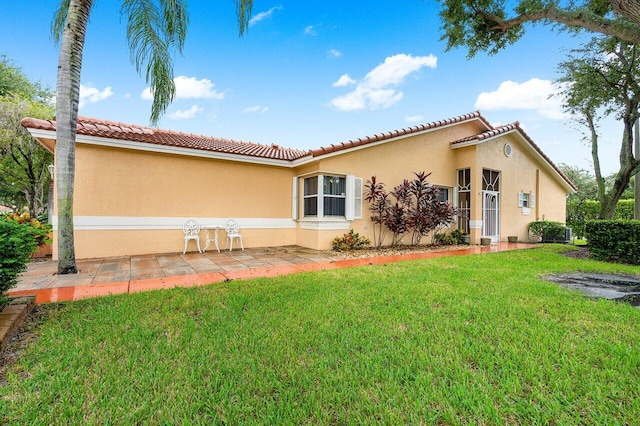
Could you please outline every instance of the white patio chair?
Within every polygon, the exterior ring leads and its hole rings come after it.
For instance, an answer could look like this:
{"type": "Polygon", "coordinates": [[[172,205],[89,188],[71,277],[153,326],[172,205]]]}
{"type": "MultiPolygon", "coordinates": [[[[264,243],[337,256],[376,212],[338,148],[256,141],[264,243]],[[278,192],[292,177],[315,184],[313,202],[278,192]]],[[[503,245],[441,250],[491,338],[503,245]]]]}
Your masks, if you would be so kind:
{"type": "Polygon", "coordinates": [[[195,240],[198,248],[198,252],[201,253],[200,244],[199,245],[200,240],[199,235],[200,230],[200,226],[197,221],[193,219],[189,219],[184,223],[183,227],[184,237],[185,243],[183,253],[184,254],[186,253],[188,241],[195,240]]]}
{"type": "MultiPolygon", "coordinates": [[[[242,236],[239,232],[239,225],[235,220],[231,219],[226,222],[225,226],[225,230],[227,234],[227,245],[229,245],[229,251],[231,251],[233,246],[233,240],[237,238],[243,251],[244,249],[242,240],[242,236]]],[[[225,247],[226,250],[226,244],[225,247]]]]}

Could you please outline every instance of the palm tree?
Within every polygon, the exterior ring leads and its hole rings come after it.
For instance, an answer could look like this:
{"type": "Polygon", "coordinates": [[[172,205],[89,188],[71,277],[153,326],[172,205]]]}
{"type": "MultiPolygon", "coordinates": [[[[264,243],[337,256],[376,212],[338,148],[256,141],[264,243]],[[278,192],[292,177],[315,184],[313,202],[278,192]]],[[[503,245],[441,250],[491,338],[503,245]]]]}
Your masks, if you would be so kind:
{"type": "MultiPolygon", "coordinates": [[[[56,144],[55,167],[57,187],[58,233],[58,274],[77,273],[74,243],[73,208],[73,198],[75,167],[75,147],[82,57],[87,26],[94,0],[62,0],[52,22],[52,34],[55,41],[60,44],[56,98],[56,144]]],[[[186,0],[122,0],[121,13],[127,20],[127,38],[132,59],[138,72],[144,71],[146,82],[150,85],[153,98],[150,120],[152,125],[156,124],[174,98],[175,86],[173,81],[172,50],[182,51],[187,32],[188,16],[186,0]]],[[[251,13],[253,0],[235,0],[240,35],[245,33],[251,13]]]]}

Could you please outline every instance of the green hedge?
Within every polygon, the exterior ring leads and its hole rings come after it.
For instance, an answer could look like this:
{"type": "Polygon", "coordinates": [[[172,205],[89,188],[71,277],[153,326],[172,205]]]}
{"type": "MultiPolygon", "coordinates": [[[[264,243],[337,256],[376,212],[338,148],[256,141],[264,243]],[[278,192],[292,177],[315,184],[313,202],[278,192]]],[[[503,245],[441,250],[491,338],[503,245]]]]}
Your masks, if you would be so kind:
{"type": "MultiPolygon", "coordinates": [[[[588,221],[598,220],[600,211],[600,201],[588,200],[579,203],[575,200],[568,199],[567,208],[567,226],[571,228],[574,236],[580,238],[585,236],[585,225],[588,221]]],[[[614,216],[615,220],[634,220],[634,200],[630,199],[625,199],[618,202],[614,216]]]]}
{"type": "Polygon", "coordinates": [[[542,238],[542,242],[566,242],[565,240],[566,226],[560,222],[550,221],[536,221],[529,223],[528,229],[531,235],[542,238]]]}
{"type": "Polygon", "coordinates": [[[18,280],[18,275],[26,269],[26,265],[30,260],[30,256],[35,252],[37,245],[32,229],[28,226],[25,226],[14,221],[8,221],[0,220],[0,252],[3,256],[0,256],[0,295],[4,294],[7,290],[16,285],[18,280]]]}
{"type": "Polygon", "coordinates": [[[615,220],[611,221],[591,221],[586,224],[586,233],[589,243],[591,256],[600,260],[621,262],[636,265],[640,265],[640,221],[621,220],[615,220]]]}
{"type": "Polygon", "coordinates": [[[36,220],[31,218],[27,213],[16,213],[12,214],[0,215],[0,306],[4,305],[6,299],[5,292],[18,283],[19,274],[25,270],[31,256],[36,250],[38,245],[45,242],[50,228],[36,220]]]}

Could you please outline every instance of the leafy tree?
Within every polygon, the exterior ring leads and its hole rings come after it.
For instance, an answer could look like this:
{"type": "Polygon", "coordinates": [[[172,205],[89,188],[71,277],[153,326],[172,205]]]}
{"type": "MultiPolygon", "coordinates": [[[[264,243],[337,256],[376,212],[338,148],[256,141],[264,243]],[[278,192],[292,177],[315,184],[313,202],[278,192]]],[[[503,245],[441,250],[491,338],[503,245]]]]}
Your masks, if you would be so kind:
{"type": "MultiPolygon", "coordinates": [[[[23,200],[32,215],[36,216],[46,211],[49,183],[51,179],[47,166],[53,162],[53,155],[47,151],[35,141],[20,123],[21,119],[27,116],[48,119],[52,118],[53,112],[53,107],[46,104],[24,100],[14,97],[0,98],[0,152],[2,156],[0,163],[0,171],[2,178],[0,185],[5,185],[15,191],[14,205],[21,206],[23,200]]],[[[5,192],[10,192],[9,188],[5,192]]]]}
{"type": "MultiPolygon", "coordinates": [[[[93,0],[62,0],[52,22],[52,36],[60,45],[58,68],[56,114],[56,135],[57,141],[55,162],[57,182],[58,239],[58,274],[77,273],[73,232],[73,196],[75,169],[75,147],[82,57],[87,26],[93,6],[93,0]]],[[[150,122],[155,125],[174,97],[175,87],[173,80],[172,53],[174,49],[181,53],[186,36],[188,21],[187,0],[122,0],[120,12],[127,22],[127,38],[132,60],[138,72],[143,73],[153,95],[150,122]]],[[[246,30],[252,9],[253,0],[235,0],[240,35],[246,30]]]]}
{"type": "Polygon", "coordinates": [[[577,192],[569,195],[569,199],[575,199],[583,201],[586,200],[593,200],[597,199],[598,190],[595,178],[591,172],[582,168],[565,164],[559,164],[559,168],[565,176],[571,180],[579,190],[577,192]]]}
{"type": "Polygon", "coordinates": [[[517,41],[524,35],[526,23],[543,23],[570,30],[584,29],[594,32],[616,37],[630,43],[640,43],[640,10],[637,0],[578,0],[560,3],[556,0],[520,0],[512,2],[506,2],[502,0],[441,0],[444,6],[441,12],[444,34],[442,38],[447,41],[448,49],[465,46],[469,49],[469,56],[473,57],[478,51],[487,51],[492,54],[517,41]]]}
{"type": "Polygon", "coordinates": [[[583,48],[573,50],[568,60],[558,65],[562,75],[559,82],[564,84],[564,107],[588,129],[587,141],[590,143],[597,187],[597,197],[601,206],[600,219],[612,219],[615,212],[615,206],[629,186],[630,181],[634,174],[640,171],[640,159],[634,158],[633,149],[634,136],[633,127],[638,117],[638,107],[640,100],[640,51],[636,46],[611,37],[594,39],[583,48]],[[623,128],[619,155],[620,167],[614,177],[612,186],[607,189],[606,180],[601,171],[599,157],[599,139],[597,123],[603,116],[613,116],[622,123],[623,128]]]}
{"type": "Polygon", "coordinates": [[[17,96],[22,99],[43,100],[50,95],[49,91],[43,88],[39,83],[29,80],[22,70],[18,67],[5,55],[0,55],[0,97],[13,96],[17,96]]]}
{"type": "Polygon", "coordinates": [[[45,211],[50,177],[47,167],[52,161],[53,156],[34,140],[20,124],[20,120],[26,116],[48,119],[53,117],[53,107],[47,102],[52,94],[38,83],[30,81],[22,71],[3,55],[0,60],[0,202],[7,205],[20,207],[27,205],[31,214],[37,215],[45,211]]]}

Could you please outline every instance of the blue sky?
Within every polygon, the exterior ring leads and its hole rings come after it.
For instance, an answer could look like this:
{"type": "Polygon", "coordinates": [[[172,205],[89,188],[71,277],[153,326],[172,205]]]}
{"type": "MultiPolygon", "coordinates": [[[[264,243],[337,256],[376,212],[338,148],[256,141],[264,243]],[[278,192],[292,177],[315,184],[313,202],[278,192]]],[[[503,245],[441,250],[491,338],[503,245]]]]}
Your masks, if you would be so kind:
{"type": "MultiPolygon", "coordinates": [[[[580,40],[542,26],[532,27],[521,41],[492,57],[482,53],[468,61],[464,48],[446,52],[441,36],[438,3],[432,0],[364,1],[331,1],[313,2],[256,0],[250,28],[244,37],[238,37],[233,0],[219,1],[190,1],[190,28],[183,56],[174,56],[177,96],[160,123],[161,128],[266,144],[276,143],[290,148],[309,149],[478,111],[495,126],[516,121],[556,164],[563,163],[591,170],[590,152],[571,118],[563,114],[557,99],[547,97],[554,92],[553,80],[557,78],[556,66],[580,40]]],[[[146,85],[131,63],[126,43],[125,26],[119,16],[119,2],[96,0],[87,34],[82,75],[81,115],[147,126],[151,112],[146,85]]],[[[2,7],[6,18],[0,27],[0,52],[11,59],[31,78],[55,88],[58,49],[48,35],[56,1],[35,0],[26,2],[10,2],[2,7]]],[[[605,174],[615,172],[620,136],[619,126],[609,126],[603,130],[601,158],[605,174]]]]}

